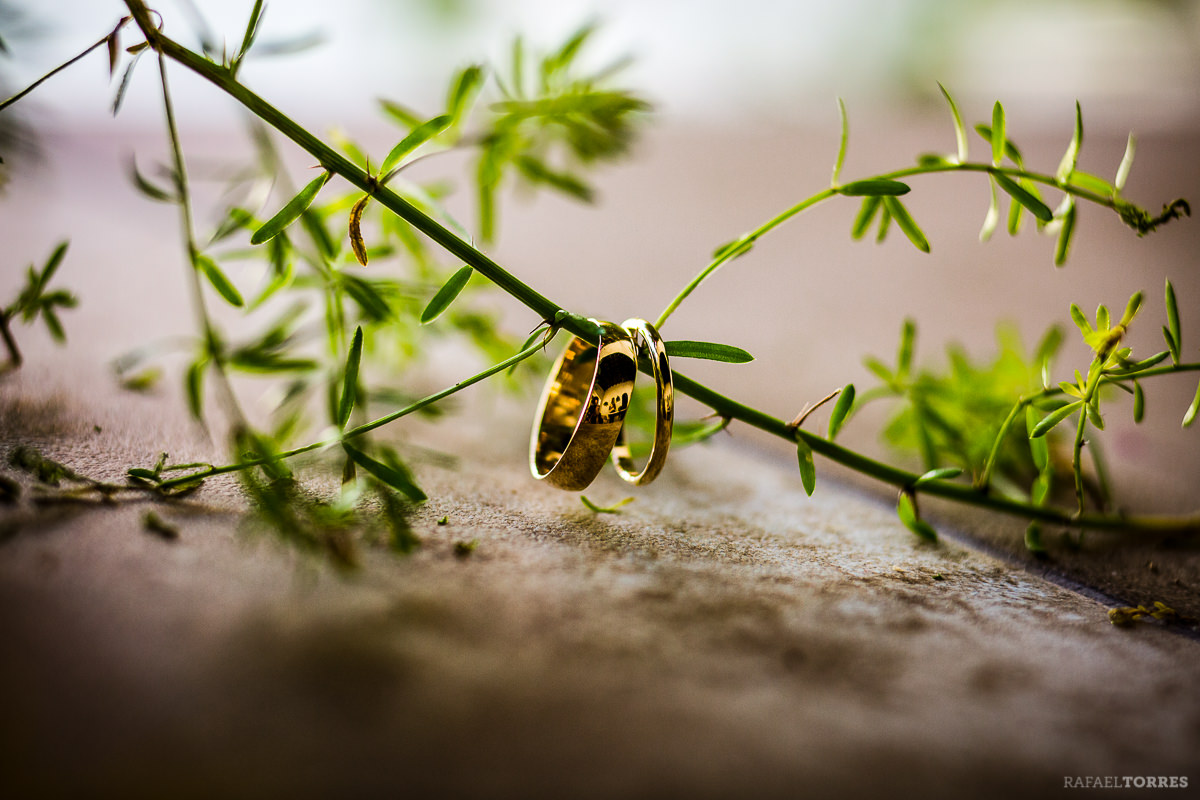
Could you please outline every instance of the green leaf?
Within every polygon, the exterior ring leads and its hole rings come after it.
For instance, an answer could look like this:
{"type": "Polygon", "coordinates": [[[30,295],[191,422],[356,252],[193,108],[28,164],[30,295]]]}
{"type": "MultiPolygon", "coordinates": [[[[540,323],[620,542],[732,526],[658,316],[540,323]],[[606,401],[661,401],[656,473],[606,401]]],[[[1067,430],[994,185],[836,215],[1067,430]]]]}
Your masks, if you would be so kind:
{"type": "Polygon", "coordinates": [[[66,342],[66,336],[60,320],[50,305],[43,305],[41,309],[41,316],[51,336],[56,342],[61,343],[66,342]]]}
{"type": "Polygon", "coordinates": [[[993,172],[992,174],[1001,188],[1015,200],[1030,211],[1040,221],[1044,223],[1050,222],[1053,218],[1053,213],[1049,207],[1031,193],[1003,173],[993,172]]]}
{"type": "Polygon", "coordinates": [[[1133,381],[1134,393],[1134,404],[1133,415],[1135,423],[1141,423],[1144,417],[1145,401],[1144,392],[1139,382],[1135,380],[1133,381]]]}
{"type": "Polygon", "coordinates": [[[308,184],[278,212],[258,229],[251,237],[251,243],[257,245],[268,241],[280,233],[298,219],[312,203],[332,174],[325,170],[321,175],[314,179],[308,184]]]}
{"type": "Polygon", "coordinates": [[[1035,521],[1030,523],[1027,527],[1024,538],[1024,542],[1028,551],[1037,554],[1042,554],[1047,552],[1042,540],[1042,530],[1040,525],[1035,521]]]}
{"type": "Polygon", "coordinates": [[[876,244],[884,242],[891,226],[892,218],[891,206],[886,201],[887,198],[880,197],[881,203],[882,211],[876,237],[876,244]]]}
{"type": "Polygon", "coordinates": [[[1077,304],[1072,303],[1070,310],[1071,317],[1077,326],[1081,333],[1085,338],[1094,333],[1092,326],[1077,304]]]}
{"type": "Polygon", "coordinates": [[[845,385],[839,395],[829,416],[828,438],[832,441],[845,423],[853,407],[856,391],[853,383],[845,385]]]}
{"type": "Polygon", "coordinates": [[[1183,419],[1182,423],[1182,427],[1187,428],[1192,424],[1200,411],[1200,384],[1198,384],[1196,394],[1183,419]]]}
{"type": "Polygon", "coordinates": [[[938,86],[949,107],[952,114],[956,138],[958,163],[965,163],[968,159],[968,138],[961,114],[955,102],[945,86],[939,82],[938,86]]]}
{"type": "Polygon", "coordinates": [[[244,300],[238,291],[212,259],[202,254],[197,253],[194,257],[194,264],[205,276],[216,291],[230,304],[236,307],[244,306],[244,300]]]}
{"type": "Polygon", "coordinates": [[[721,245],[714,250],[712,254],[712,260],[718,260],[731,261],[744,255],[752,250],[755,243],[753,239],[743,236],[721,245]]]}
{"type": "Polygon", "coordinates": [[[754,360],[753,356],[743,349],[730,345],[708,342],[679,340],[665,342],[667,355],[674,358],[690,358],[703,359],[735,364],[746,363],[754,360]]]}
{"type": "Polygon", "coordinates": [[[1175,292],[1169,278],[1165,285],[1165,301],[1168,324],[1164,332],[1172,358],[1175,363],[1180,362],[1182,343],[1181,336],[1181,322],[1175,292]]]}
{"type": "Polygon", "coordinates": [[[839,147],[832,173],[831,186],[836,186],[843,166],[848,146],[849,128],[847,111],[843,100],[840,96],[837,100],[839,112],[841,133],[839,147]]]}
{"type": "Polygon", "coordinates": [[[906,318],[903,322],[897,357],[897,364],[896,375],[901,379],[909,374],[911,370],[915,348],[916,326],[914,319],[906,318]]]}
{"type": "Polygon", "coordinates": [[[1130,298],[1120,320],[1120,325],[1128,327],[1139,311],[1144,298],[1143,292],[1137,290],[1130,298]]]}
{"type": "Polygon", "coordinates": [[[937,533],[930,525],[919,518],[913,496],[907,491],[903,491],[899,497],[897,511],[899,517],[905,527],[918,536],[929,541],[937,541],[937,533]]]}
{"type": "Polygon", "coordinates": [[[406,156],[418,147],[441,133],[453,122],[453,117],[448,114],[441,114],[417,126],[394,147],[385,158],[380,168],[386,182],[392,169],[406,156]]]}
{"type": "Polygon", "coordinates": [[[1044,436],[1052,429],[1068,417],[1081,408],[1083,404],[1083,400],[1077,400],[1063,406],[1049,414],[1034,426],[1033,430],[1029,434],[1032,439],[1040,438],[1044,436]]]}
{"type": "Polygon", "coordinates": [[[395,121],[407,128],[411,129],[421,124],[422,118],[410,109],[396,102],[383,98],[378,98],[378,102],[382,110],[395,121]]]}
{"type": "Polygon", "coordinates": [[[998,166],[1002,160],[1005,153],[1006,132],[1005,131],[1006,125],[1004,109],[1000,101],[995,101],[992,116],[991,139],[993,163],[998,166]]]}
{"type": "Polygon", "coordinates": [[[948,467],[929,470],[920,476],[912,485],[915,489],[916,488],[933,481],[944,480],[949,480],[959,476],[964,472],[961,468],[953,467],[948,467]]]}
{"type": "Polygon", "coordinates": [[[1026,430],[1030,437],[1029,443],[1031,458],[1034,464],[1040,472],[1045,472],[1049,465],[1049,444],[1044,436],[1032,437],[1032,433],[1039,423],[1037,411],[1031,405],[1026,407],[1026,430]]]}
{"type": "Polygon", "coordinates": [[[354,205],[351,209],[348,221],[348,237],[357,262],[362,266],[367,266],[369,260],[367,248],[361,230],[361,222],[364,211],[371,198],[371,194],[364,194],[354,205]]]}
{"type": "Polygon", "coordinates": [[[49,282],[61,264],[69,246],[69,240],[62,240],[56,247],[41,270],[38,280],[38,291],[41,292],[49,282]]]}
{"type": "Polygon", "coordinates": [[[344,450],[356,464],[380,481],[398,491],[414,502],[421,502],[427,499],[427,495],[417,486],[406,466],[396,458],[385,452],[388,463],[375,459],[344,440],[342,446],[344,450]]]}
{"type": "Polygon", "coordinates": [[[174,204],[178,202],[178,197],[172,193],[155,185],[140,172],[135,159],[131,158],[130,163],[130,177],[136,187],[142,194],[155,201],[174,204]]]}
{"type": "Polygon", "coordinates": [[[1070,184],[1084,190],[1089,191],[1102,196],[1111,196],[1117,193],[1116,187],[1111,183],[1105,179],[1092,174],[1076,170],[1071,173],[1070,180],[1070,184]]]}
{"type": "Polygon", "coordinates": [[[120,110],[127,92],[134,69],[142,56],[148,50],[140,50],[135,53],[123,72],[122,77],[118,85],[111,108],[112,115],[116,117],[120,110]]]}
{"type": "Polygon", "coordinates": [[[903,231],[911,243],[920,251],[926,253],[930,253],[930,246],[925,236],[902,202],[892,195],[884,197],[885,209],[896,222],[897,226],[903,231]]]}
{"type": "Polygon", "coordinates": [[[253,45],[256,38],[261,20],[265,10],[264,0],[255,0],[247,24],[243,39],[237,54],[233,57],[231,71],[235,73],[237,66],[242,60],[253,45]]]}
{"type": "Polygon", "coordinates": [[[193,418],[203,421],[203,382],[209,362],[208,358],[202,358],[193,362],[188,368],[185,375],[185,391],[189,410],[193,418]]]}
{"type": "Polygon", "coordinates": [[[998,189],[994,180],[989,175],[990,199],[988,210],[985,216],[984,222],[979,233],[979,238],[980,242],[986,242],[990,239],[998,225],[999,219],[999,206],[998,189]]]}
{"type": "Polygon", "coordinates": [[[1073,199],[1067,199],[1066,207],[1061,217],[1061,226],[1056,243],[1054,262],[1055,266],[1063,266],[1067,259],[1075,226],[1076,214],[1076,207],[1073,199]]]}
{"type": "Polygon", "coordinates": [[[363,333],[362,326],[357,326],[348,352],[344,375],[342,392],[338,410],[337,426],[343,430],[349,420],[356,401],[358,376],[363,346],[363,333]]]}
{"type": "Polygon", "coordinates": [[[545,185],[589,204],[594,201],[594,193],[591,187],[575,176],[565,172],[553,170],[540,160],[523,154],[515,160],[515,164],[523,176],[532,183],[545,185]]]}
{"type": "MultiPolygon", "coordinates": [[[[1011,161],[1019,167],[1023,164],[1022,156],[1019,149],[1010,141],[1006,139],[1004,143],[1004,151],[1011,161]]],[[[976,132],[986,141],[991,144],[993,140],[993,134],[992,127],[982,123],[975,126],[976,132]]]]}
{"type": "Polygon", "coordinates": [[[473,269],[470,265],[461,268],[450,277],[430,301],[422,313],[420,319],[421,324],[427,324],[433,321],[444,312],[465,288],[472,275],[473,269]]]}
{"type": "Polygon", "coordinates": [[[1132,132],[1128,137],[1126,149],[1115,176],[1114,185],[1116,192],[1120,192],[1124,187],[1132,166],[1136,151],[1136,140],[1132,132]]]}
{"type": "Polygon", "coordinates": [[[479,65],[471,65],[460,71],[453,82],[447,101],[448,112],[451,118],[456,121],[460,119],[473,103],[483,83],[484,77],[483,68],[479,65]]]}
{"type": "Polygon", "coordinates": [[[865,197],[859,212],[852,226],[851,235],[854,240],[860,240],[864,236],[870,225],[876,213],[882,204],[882,198],[877,195],[871,195],[865,197]]]}
{"type": "Polygon", "coordinates": [[[836,188],[837,192],[844,196],[898,196],[906,194],[911,190],[908,185],[899,181],[887,179],[869,179],[849,183],[836,188]]]}
{"type": "Polygon", "coordinates": [[[812,448],[802,436],[797,433],[797,453],[799,469],[804,490],[808,496],[812,495],[815,488],[816,476],[815,466],[812,448]]]}
{"type": "Polygon", "coordinates": [[[1066,183],[1070,180],[1076,168],[1083,137],[1083,128],[1082,115],[1080,103],[1076,100],[1075,109],[1076,113],[1074,133],[1066,151],[1056,171],[1056,177],[1059,182],[1066,183]]]}
{"type": "Polygon", "coordinates": [[[609,506],[601,506],[595,503],[583,495],[580,495],[580,499],[583,505],[591,511],[595,513],[609,513],[614,514],[619,513],[620,508],[634,501],[635,497],[627,497],[609,506]]]}

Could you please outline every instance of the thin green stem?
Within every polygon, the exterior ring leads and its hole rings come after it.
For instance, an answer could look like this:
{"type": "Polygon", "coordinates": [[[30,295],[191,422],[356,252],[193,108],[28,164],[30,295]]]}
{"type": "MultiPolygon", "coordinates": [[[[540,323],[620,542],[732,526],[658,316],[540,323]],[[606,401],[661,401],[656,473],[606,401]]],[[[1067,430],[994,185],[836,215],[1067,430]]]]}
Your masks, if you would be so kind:
{"type": "Polygon", "coordinates": [[[217,475],[244,470],[276,460],[290,458],[337,444],[341,441],[357,437],[389,424],[450,396],[494,375],[504,371],[543,351],[556,334],[557,329],[550,329],[546,336],[511,357],[453,385],[421,399],[396,411],[348,430],[339,437],[315,442],[277,454],[272,458],[258,458],[227,465],[211,466],[203,470],[163,481],[158,488],[167,489],[217,475]]]}
{"type": "MultiPolygon", "coordinates": [[[[999,167],[989,163],[968,162],[964,163],[947,163],[942,164],[913,166],[875,176],[867,180],[892,180],[930,174],[950,172],[981,172],[991,174],[1003,174],[1010,177],[1025,179],[1046,185],[1115,210],[1116,202],[1114,197],[1101,195],[1058,180],[1056,176],[1028,171],[1017,167],[999,167]]],[[[766,233],[803,211],[823,201],[840,194],[837,187],[830,187],[809,197],[780,213],[752,231],[735,240],[739,247],[728,247],[689,282],[661,313],[655,326],[661,328],[678,307],[695,289],[724,264],[746,252],[744,245],[748,246],[766,233]]]]}
{"type": "Polygon", "coordinates": [[[726,246],[721,253],[695,277],[684,288],[668,305],[659,316],[655,324],[655,328],[661,328],[683,301],[702,283],[721,266],[742,254],[759,238],[789,219],[816,204],[837,194],[833,188],[824,190],[789,208],[777,215],[750,232],[735,240],[736,246],[726,246]]]}
{"type": "Polygon", "coordinates": [[[192,296],[196,315],[204,334],[205,345],[219,379],[218,383],[229,409],[239,424],[244,423],[244,415],[234,392],[225,367],[223,354],[217,344],[216,332],[208,311],[197,261],[200,252],[195,239],[192,205],[187,170],[167,76],[165,55],[159,50],[158,57],[160,81],[169,142],[174,166],[184,244],[188,259],[188,269],[192,286],[192,296]]]}
{"type": "MultiPolygon", "coordinates": [[[[35,90],[44,82],[58,73],[68,68],[88,55],[93,51],[107,44],[116,31],[112,32],[88,47],[80,53],[39,78],[24,89],[0,103],[0,111],[17,102],[35,90]]],[[[124,25],[124,20],[117,28],[117,30],[124,25]]]]}
{"type": "Polygon", "coordinates": [[[23,363],[23,357],[11,330],[10,321],[11,315],[4,311],[0,311],[0,336],[9,354],[8,362],[0,369],[0,373],[20,368],[23,363]]]}

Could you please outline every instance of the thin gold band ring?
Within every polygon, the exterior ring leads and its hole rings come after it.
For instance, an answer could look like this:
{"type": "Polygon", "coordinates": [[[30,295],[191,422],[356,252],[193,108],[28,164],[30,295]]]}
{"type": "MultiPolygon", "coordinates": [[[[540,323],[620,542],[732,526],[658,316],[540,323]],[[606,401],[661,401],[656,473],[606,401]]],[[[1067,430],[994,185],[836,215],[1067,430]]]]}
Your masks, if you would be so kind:
{"type": "Polygon", "coordinates": [[[543,391],[530,440],[530,469],[534,477],[566,490],[581,490],[590,485],[608,458],[621,432],[637,369],[636,350],[629,332],[614,323],[590,320],[598,326],[599,344],[594,345],[578,337],[573,339],[557,360],[543,391]]]}
{"type": "Polygon", "coordinates": [[[654,480],[663,468],[670,445],[673,425],[673,381],[664,342],[654,327],[644,320],[633,318],[625,321],[621,326],[631,335],[636,351],[644,347],[651,367],[651,373],[656,383],[656,406],[655,433],[647,463],[640,472],[635,471],[632,456],[626,440],[623,426],[617,438],[612,454],[613,463],[620,477],[633,485],[644,485],[654,480]]]}

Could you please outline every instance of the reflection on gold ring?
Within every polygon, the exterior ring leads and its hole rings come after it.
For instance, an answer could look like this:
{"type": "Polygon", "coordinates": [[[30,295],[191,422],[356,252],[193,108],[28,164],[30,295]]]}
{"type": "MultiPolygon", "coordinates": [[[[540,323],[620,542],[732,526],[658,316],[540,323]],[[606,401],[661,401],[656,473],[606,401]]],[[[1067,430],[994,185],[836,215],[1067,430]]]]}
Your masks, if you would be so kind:
{"type": "Polygon", "coordinates": [[[599,336],[598,346],[576,336],[556,362],[542,395],[530,441],[530,468],[534,477],[566,490],[582,490],[589,485],[603,467],[620,434],[636,374],[635,348],[628,332],[614,323],[592,320],[597,325],[599,336]]]}

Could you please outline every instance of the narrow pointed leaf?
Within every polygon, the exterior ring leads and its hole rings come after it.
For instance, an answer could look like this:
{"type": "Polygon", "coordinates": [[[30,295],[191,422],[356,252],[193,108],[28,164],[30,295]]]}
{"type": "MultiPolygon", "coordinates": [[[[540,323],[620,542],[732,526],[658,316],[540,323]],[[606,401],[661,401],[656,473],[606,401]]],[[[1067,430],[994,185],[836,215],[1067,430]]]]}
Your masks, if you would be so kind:
{"type": "Polygon", "coordinates": [[[1094,332],[1090,323],[1077,304],[1072,303],[1070,310],[1071,317],[1085,338],[1094,332]]]}
{"type": "Polygon", "coordinates": [[[375,459],[348,442],[342,442],[342,447],[357,465],[385,484],[400,492],[414,502],[420,502],[427,499],[427,495],[419,488],[406,468],[398,459],[390,458],[388,463],[375,459]]]}
{"type": "Polygon", "coordinates": [[[447,108],[452,120],[458,120],[469,110],[483,83],[484,75],[482,67],[478,65],[471,65],[460,72],[453,83],[448,99],[447,108]]]}
{"type": "Polygon", "coordinates": [[[361,222],[365,209],[371,198],[370,194],[365,194],[352,208],[349,215],[348,234],[352,250],[358,263],[362,266],[368,266],[368,254],[361,230],[361,222]]]}
{"type": "Polygon", "coordinates": [[[212,259],[202,254],[196,254],[194,259],[195,265],[205,276],[216,291],[230,304],[236,307],[244,306],[244,301],[240,293],[212,259]]]}
{"type": "Polygon", "coordinates": [[[1026,430],[1029,435],[1029,443],[1031,458],[1040,473],[1046,471],[1049,465],[1049,444],[1044,436],[1033,437],[1032,434],[1039,422],[1037,411],[1031,406],[1026,406],[1026,430]]]}
{"type": "Polygon", "coordinates": [[[1083,137],[1083,128],[1081,106],[1077,100],[1075,107],[1076,112],[1074,133],[1066,151],[1056,171],[1056,178],[1063,183],[1069,182],[1076,168],[1083,137]]]}
{"type": "Polygon", "coordinates": [[[1046,435],[1052,429],[1076,411],[1080,409],[1083,404],[1083,400],[1078,400],[1067,404],[1052,412],[1035,425],[1033,429],[1030,433],[1030,438],[1040,438],[1046,435]]]}
{"type": "Polygon", "coordinates": [[[379,171],[386,177],[402,159],[418,147],[444,131],[453,121],[453,117],[447,113],[433,118],[417,126],[394,147],[385,158],[379,171]]]}
{"type": "Polygon", "coordinates": [[[926,253],[930,253],[930,246],[925,236],[902,202],[892,195],[884,198],[885,208],[896,222],[897,226],[901,229],[912,244],[920,251],[926,253]]]}
{"type": "MultiPolygon", "coordinates": [[[[1006,139],[1004,143],[1004,153],[1011,161],[1019,167],[1023,164],[1023,159],[1019,148],[1010,141],[1006,139]]],[[[991,126],[982,123],[975,126],[976,132],[990,145],[993,139],[993,131],[991,126]]]]}
{"type": "Polygon", "coordinates": [[[897,376],[902,377],[907,376],[911,370],[915,348],[916,330],[916,325],[913,319],[907,317],[903,322],[897,357],[897,376]]]}
{"type": "Polygon", "coordinates": [[[858,240],[863,238],[882,202],[881,196],[866,196],[852,227],[851,234],[853,239],[858,240]]]}
{"type": "MultiPolygon", "coordinates": [[[[893,218],[890,204],[885,201],[880,203],[882,210],[876,236],[876,244],[884,242],[890,229],[893,218]]],[[[888,198],[880,198],[882,202],[888,198]]]]}
{"type": "Polygon", "coordinates": [[[856,391],[853,384],[847,384],[840,393],[830,414],[828,432],[828,439],[833,440],[844,425],[853,407],[856,391]]]}
{"type": "Polygon", "coordinates": [[[147,50],[140,50],[134,54],[133,57],[127,65],[123,73],[113,100],[111,107],[111,112],[114,117],[118,114],[122,105],[129,86],[133,72],[141,56],[147,50]]]}
{"type": "Polygon", "coordinates": [[[345,428],[356,402],[359,369],[363,346],[363,334],[362,327],[358,325],[349,349],[345,368],[342,391],[338,411],[337,423],[339,428],[345,428]]]}
{"type": "Polygon", "coordinates": [[[1047,552],[1042,540],[1042,530],[1040,525],[1035,520],[1027,526],[1024,538],[1024,542],[1027,550],[1035,554],[1043,554],[1047,552]]]}
{"type": "Polygon", "coordinates": [[[886,179],[869,179],[849,183],[837,188],[836,191],[843,196],[898,196],[906,194],[911,190],[909,186],[903,182],[886,179]]]}
{"type": "Polygon", "coordinates": [[[961,114],[955,102],[945,86],[939,82],[938,86],[949,107],[952,114],[955,131],[957,148],[957,159],[959,163],[965,163],[968,159],[968,138],[961,114]]]}
{"type": "Polygon", "coordinates": [[[1133,164],[1136,151],[1136,140],[1132,132],[1128,137],[1126,150],[1120,163],[1113,182],[1118,193],[1123,189],[1133,164]]]}
{"type": "Polygon", "coordinates": [[[421,324],[427,324],[433,321],[442,314],[465,288],[472,275],[473,268],[469,266],[464,266],[451,276],[430,301],[422,313],[420,319],[421,324]]]}
{"type": "Polygon", "coordinates": [[[993,175],[1000,187],[1016,201],[1026,208],[1038,219],[1045,224],[1053,219],[1053,213],[1049,207],[1031,193],[1003,173],[995,172],[993,175]]]}
{"type": "Polygon", "coordinates": [[[1178,362],[1180,358],[1182,345],[1181,334],[1181,322],[1175,292],[1171,283],[1168,278],[1165,285],[1165,302],[1168,321],[1167,330],[1170,334],[1167,338],[1169,348],[1173,359],[1178,362]]]}
{"type": "Polygon", "coordinates": [[[807,495],[811,496],[815,488],[816,474],[812,448],[802,437],[797,436],[797,453],[799,470],[801,475],[802,484],[807,495]]]}
{"type": "Polygon", "coordinates": [[[998,189],[994,180],[989,175],[990,198],[989,206],[983,224],[979,233],[979,241],[986,242],[990,239],[998,225],[999,219],[999,206],[998,189]]]}
{"type": "Polygon", "coordinates": [[[185,391],[189,410],[193,418],[203,420],[203,383],[206,371],[209,363],[207,359],[201,359],[192,363],[186,372],[185,379],[185,391]]]}
{"type": "Polygon", "coordinates": [[[905,491],[900,493],[897,509],[898,516],[905,527],[918,536],[929,541],[937,541],[936,531],[930,525],[919,518],[913,498],[909,492],[905,491]]]}
{"type": "Polygon", "coordinates": [[[998,166],[1002,160],[1005,153],[1006,125],[1004,109],[1000,102],[996,101],[993,108],[991,132],[991,139],[993,163],[998,166]]]}
{"type": "Polygon", "coordinates": [[[1185,429],[1192,424],[1200,411],[1200,384],[1198,384],[1196,394],[1183,419],[1182,425],[1185,429]]]}
{"type": "Polygon", "coordinates": [[[709,342],[679,340],[665,342],[667,355],[673,358],[690,358],[703,359],[735,364],[746,363],[754,360],[753,356],[743,349],[730,345],[709,342]]]}
{"type": "Polygon", "coordinates": [[[964,472],[961,468],[953,467],[949,467],[930,470],[921,475],[913,484],[914,489],[930,482],[940,480],[949,480],[959,476],[964,472]]]}
{"type": "Polygon", "coordinates": [[[837,100],[839,112],[841,130],[839,147],[832,173],[831,186],[837,186],[839,178],[844,162],[847,150],[849,133],[848,118],[846,108],[843,99],[839,97],[837,100]]]}
{"type": "Polygon", "coordinates": [[[1110,196],[1116,193],[1117,190],[1115,186],[1107,180],[1098,176],[1077,170],[1072,173],[1069,181],[1071,185],[1102,196],[1110,196]]]}
{"type": "Polygon", "coordinates": [[[1067,260],[1075,227],[1076,213],[1076,207],[1073,200],[1069,200],[1066,208],[1061,217],[1061,226],[1056,243],[1054,262],[1055,266],[1063,266],[1067,260]]]}
{"type": "Polygon", "coordinates": [[[135,159],[130,160],[130,177],[137,189],[149,198],[160,202],[171,203],[178,203],[178,197],[173,193],[159,187],[146,178],[139,170],[135,159]]]}
{"type": "Polygon", "coordinates": [[[384,98],[379,98],[378,102],[382,110],[395,121],[410,129],[417,127],[422,121],[421,117],[411,110],[400,104],[384,98]]]}
{"type": "Polygon", "coordinates": [[[1134,404],[1133,415],[1135,423],[1141,423],[1144,417],[1145,401],[1144,392],[1139,381],[1133,380],[1134,394],[1134,404]]]}
{"type": "Polygon", "coordinates": [[[251,243],[257,245],[268,241],[280,233],[298,219],[307,210],[330,177],[330,173],[326,171],[309,183],[278,212],[258,229],[251,237],[251,243]]]}
{"type": "Polygon", "coordinates": [[[61,264],[69,246],[69,240],[62,240],[56,247],[44,266],[37,280],[39,291],[45,288],[61,264]]]}

